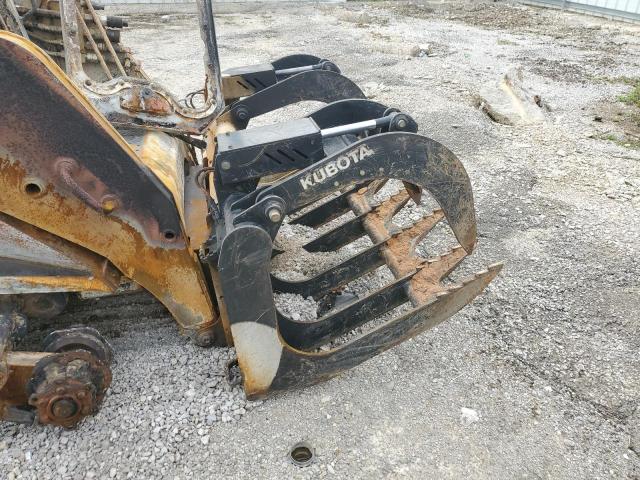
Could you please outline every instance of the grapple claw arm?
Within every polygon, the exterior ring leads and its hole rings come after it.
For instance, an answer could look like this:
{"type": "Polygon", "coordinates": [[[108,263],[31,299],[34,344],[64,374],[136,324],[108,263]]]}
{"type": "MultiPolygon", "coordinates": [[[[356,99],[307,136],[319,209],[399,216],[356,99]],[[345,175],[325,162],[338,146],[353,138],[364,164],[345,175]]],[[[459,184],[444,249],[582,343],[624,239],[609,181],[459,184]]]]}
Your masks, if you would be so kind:
{"type": "Polygon", "coordinates": [[[480,294],[501,270],[502,264],[495,264],[434,297],[427,303],[408,312],[402,316],[384,323],[367,334],[328,352],[301,352],[288,345],[284,346],[278,370],[271,386],[271,390],[285,390],[292,387],[303,387],[326,380],[375,356],[402,342],[436,326],[456,313],[480,294]]]}
{"type": "Polygon", "coordinates": [[[370,316],[383,313],[407,301],[407,287],[410,277],[399,280],[367,297],[324,319],[308,324],[303,324],[286,319],[277,313],[270,287],[270,268],[271,238],[265,230],[254,225],[243,225],[229,234],[223,243],[219,267],[239,364],[243,374],[245,391],[249,398],[260,398],[271,392],[312,385],[328,379],[408,339],[437,325],[457,312],[479,294],[501,270],[501,264],[494,265],[459,284],[447,288],[398,318],[388,321],[357,339],[327,352],[316,352],[303,350],[315,347],[365,323],[370,316]]]}
{"type": "MultiPolygon", "coordinates": [[[[286,179],[264,190],[258,195],[255,205],[244,205],[242,199],[234,206],[248,209],[234,220],[237,225],[253,216],[263,217],[264,206],[260,202],[268,197],[279,197],[283,202],[287,213],[319,200],[334,191],[351,187],[355,184],[386,177],[399,179],[416,185],[431,194],[441,207],[458,241],[468,254],[472,252],[476,242],[476,225],[472,190],[469,178],[462,164],[452,152],[438,142],[417,134],[402,132],[390,132],[363,139],[286,179]]],[[[270,228],[274,235],[277,229],[270,228]]]]}
{"type": "Polygon", "coordinates": [[[328,103],[349,98],[364,98],[364,94],[356,84],[339,73],[327,70],[310,70],[289,77],[236,102],[224,113],[218,118],[220,123],[230,122],[238,130],[245,129],[251,119],[264,114],[298,102],[307,101],[317,101],[328,103]]]}
{"type": "Polygon", "coordinates": [[[313,55],[303,54],[293,54],[275,60],[270,63],[243,66],[225,70],[222,74],[223,89],[225,100],[229,105],[240,98],[248,96],[271,86],[295,74],[316,70],[323,70],[341,73],[337,64],[313,55]]]}

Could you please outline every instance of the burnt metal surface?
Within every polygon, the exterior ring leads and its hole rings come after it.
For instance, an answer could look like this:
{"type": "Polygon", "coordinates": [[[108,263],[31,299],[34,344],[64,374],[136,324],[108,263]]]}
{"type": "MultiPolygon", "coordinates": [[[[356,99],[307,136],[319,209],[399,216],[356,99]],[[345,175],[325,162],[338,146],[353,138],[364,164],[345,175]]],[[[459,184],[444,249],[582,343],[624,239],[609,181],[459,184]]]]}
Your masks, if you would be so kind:
{"type": "MultiPolygon", "coordinates": [[[[120,29],[127,23],[116,17],[107,17],[104,22],[97,14],[91,2],[83,2],[76,0],[59,0],[59,10],[50,10],[46,2],[34,0],[31,5],[19,5],[17,9],[24,14],[17,27],[9,29],[17,33],[25,33],[64,69],[77,86],[112,123],[125,126],[153,128],[166,131],[197,133],[202,131],[214,120],[224,107],[214,23],[209,0],[199,0],[198,7],[201,34],[205,47],[205,69],[206,73],[204,105],[195,109],[182,104],[160,85],[150,80],[128,49],[120,44],[120,29]]],[[[7,28],[0,23],[0,29],[7,28]]]]}
{"type": "Polygon", "coordinates": [[[19,34],[25,38],[29,38],[29,36],[21,21],[19,13],[13,0],[5,0],[0,3],[0,29],[5,29],[14,33],[19,34]]]}
{"type": "Polygon", "coordinates": [[[56,74],[42,62],[38,62],[32,53],[16,39],[1,38],[0,43],[0,87],[3,116],[0,125],[0,142],[8,156],[20,163],[30,174],[46,184],[55,183],[69,189],[68,182],[64,183],[65,176],[71,177],[98,205],[106,194],[119,198],[120,207],[113,215],[128,218],[143,230],[149,242],[164,243],[163,231],[180,232],[180,219],[170,194],[148,169],[138,161],[126,145],[114,137],[115,133],[99,124],[94,114],[69,89],[58,83],[56,74]],[[24,132],[38,132],[36,136],[26,136],[24,132]]]}
{"type": "Polygon", "coordinates": [[[3,192],[0,202],[0,211],[81,246],[111,261],[124,275],[140,284],[165,304],[183,329],[198,330],[217,321],[203,271],[184,237],[181,217],[171,190],[165,186],[152,169],[141,162],[126,143],[73,86],[59,69],[41,52],[20,38],[0,32],[0,91],[2,95],[3,116],[0,122],[0,187],[3,192]],[[77,164],[68,171],[77,186],[102,205],[100,212],[78,194],[77,190],[62,179],[58,170],[60,158],[73,158],[77,164]],[[24,135],[30,131],[39,133],[30,137],[24,135]]]}
{"type": "MultiPolygon", "coordinates": [[[[98,81],[105,81],[121,75],[139,78],[146,78],[129,49],[120,44],[121,29],[127,25],[126,21],[119,17],[108,16],[100,18],[95,12],[96,8],[89,2],[77,2],[77,21],[79,54],[87,80],[98,81]]],[[[37,44],[63,68],[66,66],[65,45],[63,37],[63,29],[60,6],[58,2],[51,3],[46,0],[18,0],[16,11],[20,16],[18,21],[25,34],[14,27],[7,30],[20,34],[37,44]]],[[[70,15],[75,13],[71,10],[70,15]]]]}

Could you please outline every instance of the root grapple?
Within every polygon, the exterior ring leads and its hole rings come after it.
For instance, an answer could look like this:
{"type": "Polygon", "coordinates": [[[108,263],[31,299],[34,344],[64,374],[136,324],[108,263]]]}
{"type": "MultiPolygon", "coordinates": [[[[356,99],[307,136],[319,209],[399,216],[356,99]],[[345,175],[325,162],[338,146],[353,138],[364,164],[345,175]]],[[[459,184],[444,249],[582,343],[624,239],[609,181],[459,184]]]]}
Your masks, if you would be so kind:
{"type": "Polygon", "coordinates": [[[472,189],[462,162],[446,147],[417,133],[418,125],[409,114],[371,100],[330,61],[310,55],[294,54],[265,64],[220,71],[211,2],[199,0],[199,28],[205,47],[205,86],[179,100],[149,78],[119,38],[126,22],[116,17],[99,17],[92,2],[71,0],[22,2],[0,0],[0,245],[0,419],[29,423],[36,421],[71,428],[100,407],[111,382],[111,347],[96,329],[80,325],[50,332],[39,353],[16,350],[29,327],[59,315],[71,293],[121,294],[124,288],[144,288],[166,306],[182,332],[200,346],[235,345],[243,387],[251,399],[324,381],[446,320],[478,296],[501,270],[499,263],[455,283],[448,277],[475,247],[477,234],[472,189]],[[352,252],[305,279],[285,279],[272,268],[279,256],[292,253],[277,246],[283,224],[315,232],[300,250],[307,254],[352,252]],[[319,319],[305,323],[278,311],[275,298],[282,294],[300,295],[322,304],[319,319]],[[256,117],[308,99],[325,105],[307,116],[259,127],[249,126],[256,117]],[[397,226],[396,216],[411,203],[421,206],[427,198],[439,205],[409,225],[397,226]],[[423,253],[435,229],[447,227],[457,242],[437,255],[423,253]],[[357,282],[365,282],[381,268],[388,272],[386,285],[375,283],[368,292],[333,301],[357,282]]]}

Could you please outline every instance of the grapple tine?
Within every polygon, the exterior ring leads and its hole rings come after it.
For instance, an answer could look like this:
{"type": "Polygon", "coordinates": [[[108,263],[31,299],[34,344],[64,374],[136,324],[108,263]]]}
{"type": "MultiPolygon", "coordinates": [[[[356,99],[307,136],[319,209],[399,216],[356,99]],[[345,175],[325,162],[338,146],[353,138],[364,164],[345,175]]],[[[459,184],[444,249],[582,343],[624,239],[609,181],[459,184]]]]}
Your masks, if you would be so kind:
{"type": "MultiPolygon", "coordinates": [[[[495,264],[456,285],[449,287],[422,305],[413,309],[402,316],[384,323],[370,332],[337,348],[324,352],[304,352],[293,348],[289,345],[283,343],[277,369],[268,389],[270,391],[302,387],[324,381],[373,357],[406,340],[436,326],[456,313],[475,298],[492,281],[502,268],[502,264],[495,264]]],[[[248,398],[258,398],[264,395],[265,391],[258,389],[253,389],[245,382],[248,398]]]]}
{"type": "Polygon", "coordinates": [[[377,179],[372,181],[367,185],[359,185],[345,192],[298,216],[289,223],[294,224],[299,224],[311,227],[318,227],[327,223],[352,210],[346,198],[351,194],[361,191],[369,199],[369,204],[373,207],[374,205],[372,197],[387,183],[388,179],[377,179]]]}
{"type": "Polygon", "coordinates": [[[350,211],[350,207],[347,200],[347,195],[353,193],[351,190],[333,198],[310,210],[299,216],[290,222],[292,224],[298,224],[313,227],[318,227],[350,211]]]}
{"type": "Polygon", "coordinates": [[[430,214],[425,216],[415,224],[403,230],[388,241],[387,259],[390,264],[391,269],[397,277],[404,275],[418,266],[423,260],[416,256],[415,248],[433,228],[437,224],[444,218],[444,214],[441,209],[437,209],[430,214]]]}
{"type": "Polygon", "coordinates": [[[341,309],[331,313],[317,321],[311,322],[301,322],[292,320],[283,315],[279,314],[278,325],[280,334],[285,342],[290,346],[296,349],[310,349],[318,347],[356,328],[406,302],[408,298],[406,294],[410,275],[388,285],[363,298],[353,302],[341,309]]]}
{"type": "Polygon", "coordinates": [[[390,197],[379,205],[372,207],[369,195],[369,192],[374,190],[367,190],[366,192],[354,194],[349,197],[349,201],[354,212],[362,214],[371,213],[377,218],[386,226],[392,219],[407,203],[410,198],[407,191],[403,190],[390,197]]]}
{"type": "Polygon", "coordinates": [[[312,296],[317,298],[327,293],[332,290],[339,288],[353,280],[385,264],[382,252],[385,243],[381,243],[371,247],[332,267],[307,280],[297,281],[289,281],[280,279],[272,275],[271,279],[272,283],[272,287],[275,292],[299,294],[304,297],[312,296]]]}
{"type": "Polygon", "coordinates": [[[388,178],[384,178],[382,179],[377,179],[372,181],[369,185],[365,193],[366,196],[371,200],[372,197],[386,185],[389,179],[388,178]]]}
{"type": "Polygon", "coordinates": [[[390,236],[389,224],[394,215],[408,202],[409,197],[406,191],[402,191],[376,206],[372,206],[373,198],[373,192],[380,188],[375,181],[361,192],[348,194],[345,199],[350,208],[359,216],[338,226],[304,245],[304,249],[310,252],[324,252],[337,250],[369,232],[365,227],[364,222],[373,217],[377,218],[381,224],[382,231],[387,233],[375,237],[373,241],[382,241],[390,236]]]}
{"type": "Polygon", "coordinates": [[[417,206],[419,206],[421,202],[422,192],[421,188],[418,186],[405,181],[402,182],[406,190],[410,197],[417,206]]]}
{"type": "MultiPolygon", "coordinates": [[[[387,263],[393,271],[401,272],[405,275],[415,271],[418,266],[423,264],[425,260],[415,255],[415,247],[444,216],[442,210],[437,209],[413,225],[390,234],[388,238],[311,278],[303,281],[288,281],[272,276],[272,287],[275,292],[300,294],[305,297],[309,296],[318,297],[330,291],[343,286],[353,280],[387,263]]],[[[363,215],[344,225],[330,232],[330,237],[322,236],[303,246],[304,250],[315,252],[322,252],[336,249],[327,247],[331,240],[340,239],[340,246],[344,245],[353,240],[351,233],[356,227],[364,234],[363,219],[368,215],[363,215]]],[[[337,241],[329,245],[336,248],[337,241]]],[[[397,278],[403,277],[398,273],[397,278]]]]}
{"type": "Polygon", "coordinates": [[[361,215],[340,225],[319,236],[313,240],[302,246],[307,252],[325,252],[334,251],[363,236],[366,232],[363,225],[365,215],[361,215]]]}

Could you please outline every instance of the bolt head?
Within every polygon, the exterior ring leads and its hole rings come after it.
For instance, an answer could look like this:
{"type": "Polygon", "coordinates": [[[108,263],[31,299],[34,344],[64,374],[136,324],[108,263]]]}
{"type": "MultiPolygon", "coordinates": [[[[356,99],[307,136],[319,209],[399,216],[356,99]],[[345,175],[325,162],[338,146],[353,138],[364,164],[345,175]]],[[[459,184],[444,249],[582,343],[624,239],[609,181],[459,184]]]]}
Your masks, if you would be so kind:
{"type": "Polygon", "coordinates": [[[54,402],[54,403],[51,407],[51,411],[55,416],[57,418],[65,419],[73,417],[78,411],[78,406],[75,401],[69,398],[63,398],[54,402]]]}
{"type": "Polygon", "coordinates": [[[281,210],[275,207],[271,207],[267,212],[267,215],[270,221],[274,222],[272,223],[277,223],[281,221],[282,219],[282,215],[281,210]]]}
{"type": "Polygon", "coordinates": [[[215,332],[211,329],[206,329],[195,334],[193,338],[194,344],[200,347],[207,348],[212,347],[215,342],[215,332]]]}
{"type": "Polygon", "coordinates": [[[231,165],[229,161],[225,160],[221,162],[221,168],[224,170],[229,170],[231,167],[231,165]]]}
{"type": "Polygon", "coordinates": [[[405,128],[407,125],[407,121],[404,119],[399,119],[397,123],[397,126],[400,128],[405,128]]]}
{"type": "Polygon", "coordinates": [[[107,196],[107,197],[103,198],[101,205],[103,212],[107,214],[111,213],[118,208],[118,202],[115,198],[107,196]]]}
{"type": "Polygon", "coordinates": [[[249,120],[250,117],[249,110],[245,105],[236,105],[232,111],[235,118],[243,122],[249,120]]]}

